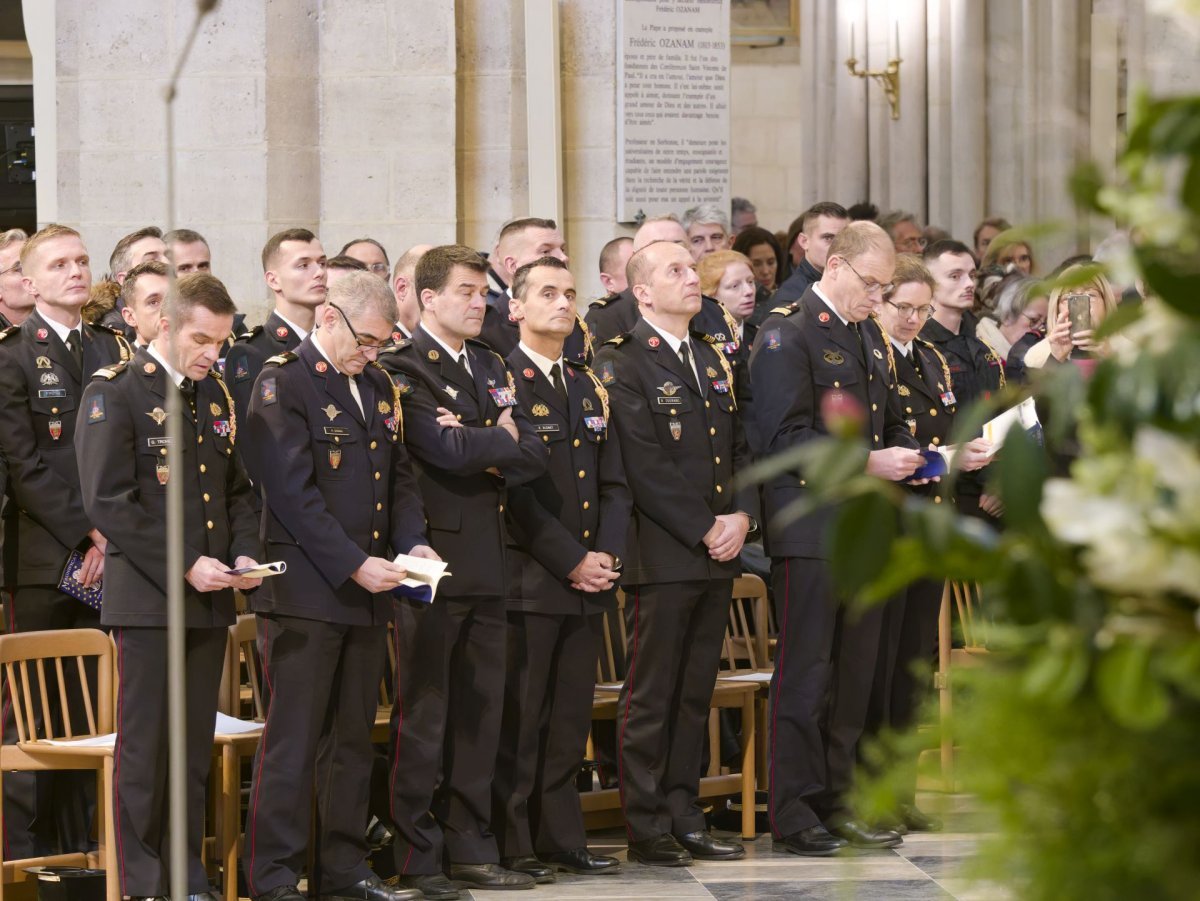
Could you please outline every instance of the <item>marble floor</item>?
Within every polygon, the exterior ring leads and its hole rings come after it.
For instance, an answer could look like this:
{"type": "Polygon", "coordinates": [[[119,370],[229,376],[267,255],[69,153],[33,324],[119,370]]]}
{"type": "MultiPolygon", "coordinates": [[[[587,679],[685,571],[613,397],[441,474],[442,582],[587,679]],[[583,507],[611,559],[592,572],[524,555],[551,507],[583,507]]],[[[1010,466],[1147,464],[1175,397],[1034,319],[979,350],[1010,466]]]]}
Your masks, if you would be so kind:
{"type": "MultiPolygon", "coordinates": [[[[560,874],[555,884],[538,886],[534,893],[520,895],[531,899],[586,899],[592,901],[656,901],[660,899],[716,899],[720,901],[903,901],[993,901],[1009,897],[995,887],[969,882],[962,874],[963,864],[970,856],[980,835],[978,819],[968,799],[940,797],[921,806],[944,815],[947,827],[942,833],[910,834],[901,846],[893,850],[855,853],[828,859],[803,858],[773,851],[769,834],[747,844],[747,855],[743,860],[719,863],[699,863],[687,868],[656,868],[624,863],[621,873],[602,877],[582,877],[560,874]]],[[[589,844],[595,853],[610,854],[626,860],[623,831],[593,832],[589,844]]],[[[479,891],[464,897],[496,901],[496,893],[479,891]]]]}

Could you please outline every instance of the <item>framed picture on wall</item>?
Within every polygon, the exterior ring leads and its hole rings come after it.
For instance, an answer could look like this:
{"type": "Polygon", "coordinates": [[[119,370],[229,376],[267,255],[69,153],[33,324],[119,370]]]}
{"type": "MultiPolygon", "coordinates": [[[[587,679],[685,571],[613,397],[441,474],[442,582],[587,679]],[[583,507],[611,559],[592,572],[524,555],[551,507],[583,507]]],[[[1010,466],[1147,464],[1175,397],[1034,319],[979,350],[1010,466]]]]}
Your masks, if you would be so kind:
{"type": "Polygon", "coordinates": [[[787,37],[797,36],[799,32],[799,0],[731,0],[731,30],[733,35],[779,35],[787,37]]]}

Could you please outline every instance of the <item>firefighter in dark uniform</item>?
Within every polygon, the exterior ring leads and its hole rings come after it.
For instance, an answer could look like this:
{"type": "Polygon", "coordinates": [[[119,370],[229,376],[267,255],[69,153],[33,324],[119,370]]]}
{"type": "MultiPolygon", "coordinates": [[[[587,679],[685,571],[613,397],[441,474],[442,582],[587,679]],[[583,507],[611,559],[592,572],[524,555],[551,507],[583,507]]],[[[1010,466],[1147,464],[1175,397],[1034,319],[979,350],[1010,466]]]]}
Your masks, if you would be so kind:
{"type": "MultiPolygon", "coordinates": [[[[976,319],[972,311],[975,299],[975,262],[969,248],[955,240],[942,240],[929,245],[923,253],[923,259],[937,286],[934,292],[934,312],[921,331],[921,337],[933,344],[946,359],[954,384],[954,395],[958,406],[965,411],[978,400],[986,398],[1006,385],[1004,362],[994,349],[976,334],[976,319]]],[[[983,472],[964,472],[955,482],[955,500],[960,513],[990,521],[999,516],[1002,509],[998,498],[988,493],[983,472]]]]}
{"type": "MultiPolygon", "coordinates": [[[[520,341],[519,327],[509,308],[516,269],[546,255],[568,263],[563,236],[553,219],[523,218],[508,222],[501,229],[491,262],[500,277],[495,285],[489,285],[484,322],[478,338],[505,359],[520,341]]],[[[593,356],[592,338],[583,319],[576,313],[572,331],[564,342],[564,359],[589,364],[593,356]]]]}
{"type": "Polygon", "coordinates": [[[550,453],[547,473],[509,492],[508,520],[516,548],[510,548],[508,610],[509,640],[503,729],[495,782],[493,823],[505,867],[552,882],[554,868],[585,875],[613,872],[619,865],[617,859],[588,852],[576,780],[584,759],[605,610],[616,612],[614,590],[623,557],[631,505],[615,431],[610,424],[608,393],[585,365],[565,359],[562,348],[575,309],[574,281],[564,262],[547,256],[517,269],[513,281],[513,312],[521,326],[522,341],[508,357],[519,401],[550,453]]]}
{"type": "MultiPolygon", "coordinates": [[[[896,375],[894,390],[907,427],[921,447],[947,447],[957,406],[949,363],[936,346],[917,335],[933,311],[932,293],[937,284],[917,256],[905,254],[898,256],[892,291],[869,322],[877,326],[880,342],[891,342],[896,375]]],[[[924,579],[912,583],[884,607],[879,656],[871,705],[871,726],[899,731],[912,727],[917,710],[932,681],[929,669],[937,634],[937,619],[943,591],[943,582],[924,579]],[[924,680],[914,680],[913,670],[920,663],[924,680]]],[[[912,831],[938,831],[941,823],[915,806],[915,780],[906,787],[888,826],[903,834],[912,831]]],[[[987,462],[988,442],[979,437],[958,448],[954,465],[964,471],[974,471],[987,462]]],[[[932,483],[908,489],[943,504],[943,493],[932,483]]]]}
{"type": "Polygon", "coordinates": [[[257,380],[248,418],[245,460],[263,495],[263,528],[266,558],[288,564],[286,573],[268,580],[252,599],[265,678],[272,692],[256,760],[247,823],[247,881],[251,896],[272,901],[301,901],[296,886],[304,864],[310,825],[309,792],[316,776],[318,827],[316,855],[321,897],[381,901],[420,897],[417,893],[384,885],[368,866],[365,837],[372,756],[371,735],[386,658],[386,626],[391,617],[391,596],[408,572],[391,561],[397,552],[436,559],[426,540],[422,505],[402,436],[404,419],[397,390],[373,358],[388,341],[397,312],[388,285],[373,274],[355,272],[336,282],[314,331],[296,350],[268,360],[257,380]]]}
{"type": "MultiPolygon", "coordinates": [[[[880,615],[845,617],[830,576],[824,536],[834,511],[827,508],[789,522],[778,514],[807,495],[805,474],[792,469],[764,485],[764,514],[780,631],[770,702],[771,723],[769,819],[777,848],[812,857],[835,853],[848,842],[863,847],[893,847],[902,840],[893,832],[872,829],[850,816],[845,803],[853,772],[857,742],[865,725],[878,648],[880,615]]],[[[848,225],[835,240],[821,281],[793,304],[775,309],[761,325],[751,359],[760,457],[782,453],[829,433],[821,407],[856,401],[863,414],[863,436],[870,449],[865,471],[888,480],[908,479],[924,462],[891,394],[890,347],[883,345],[874,329],[858,327],[877,306],[894,271],[894,251],[885,231],[867,222],[848,225]]]]}
{"type": "MultiPolygon", "coordinates": [[[[12,493],[9,504],[16,509],[6,528],[6,543],[16,542],[20,551],[14,571],[6,574],[14,589],[7,611],[9,632],[99,627],[98,611],[59,588],[70,560],[82,586],[90,587],[102,581],[106,539],[84,510],[74,440],[82,403],[82,392],[92,372],[130,357],[129,344],[113,330],[83,322],[80,311],[87,301],[91,284],[90,258],[76,230],[52,224],[31,237],[21,249],[25,288],[35,296],[35,310],[18,326],[0,332],[0,450],[7,462],[12,493]]],[[[94,780],[75,773],[9,774],[4,780],[6,856],[10,859],[35,856],[60,844],[66,850],[84,849],[92,826],[90,810],[94,780]]],[[[77,685],[67,676],[69,703],[83,709],[77,685]]],[[[15,738],[14,722],[5,708],[4,728],[15,738]]],[[[59,694],[47,685],[54,710],[59,694]]]]}
{"type": "Polygon", "coordinates": [[[223,339],[231,327],[235,306],[221,283],[207,273],[183,277],[169,297],[153,343],[138,350],[131,361],[98,369],[82,398],[87,422],[75,432],[84,504],[91,521],[104,523],[108,541],[101,620],[114,631],[120,699],[116,727],[114,800],[121,893],[129,897],[164,896],[169,890],[167,759],[167,597],[166,492],[171,478],[183,481],[187,698],[188,892],[212,901],[201,855],[206,784],[211,762],[213,726],[228,634],[235,617],[233,588],[249,592],[261,580],[230,575],[229,569],[257,565],[261,550],[249,483],[233,451],[237,428],[230,395],[214,369],[223,339]],[[182,469],[173,471],[168,455],[167,393],[182,391],[180,434],[188,452],[180,454],[182,469]]]}
{"type": "Polygon", "coordinates": [[[240,334],[225,356],[224,375],[235,401],[236,413],[244,422],[249,407],[255,380],[267,359],[287,351],[294,351],[313,329],[317,309],[326,299],[326,257],[320,241],[308,229],[291,229],[273,235],[264,247],[262,255],[264,278],[275,299],[275,308],[263,323],[240,334]]]}
{"type": "Polygon", "coordinates": [[[747,460],[728,362],[708,336],[687,330],[702,298],[690,253],[671,241],[657,241],[634,254],[629,263],[630,282],[642,308],[642,316],[629,335],[610,340],[597,355],[597,374],[610,395],[613,423],[619,438],[634,506],[623,579],[629,639],[628,672],[619,698],[618,775],[632,861],[661,866],[688,865],[693,859],[724,860],[744,856],[742,845],[712,837],[697,799],[707,716],[741,547],[754,526],[755,491],[734,492],[733,475],[747,460]]]}
{"type": "Polygon", "coordinates": [[[476,252],[458,244],[429,249],[416,265],[415,277],[423,318],[413,337],[380,360],[392,374],[405,403],[407,442],[415,462],[428,519],[430,541],[453,574],[441,583],[433,605],[401,600],[395,606],[397,676],[391,777],[391,812],[396,831],[393,849],[401,885],[420,889],[428,898],[457,898],[458,891],[443,872],[443,858],[449,859],[449,877],[473,887],[508,888],[533,887],[534,877],[502,868],[491,826],[492,782],[499,742],[505,675],[506,623],[504,600],[507,590],[503,517],[507,488],[530,480],[544,472],[548,454],[520,405],[503,359],[475,339],[485,313],[485,265],[476,252]]]}

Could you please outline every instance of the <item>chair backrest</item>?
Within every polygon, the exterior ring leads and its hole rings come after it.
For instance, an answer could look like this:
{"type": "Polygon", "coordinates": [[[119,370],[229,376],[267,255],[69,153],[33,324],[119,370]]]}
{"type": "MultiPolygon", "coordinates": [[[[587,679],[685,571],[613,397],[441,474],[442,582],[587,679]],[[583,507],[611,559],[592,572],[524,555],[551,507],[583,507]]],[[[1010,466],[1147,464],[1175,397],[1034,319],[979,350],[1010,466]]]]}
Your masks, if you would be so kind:
{"type": "Polygon", "coordinates": [[[221,710],[228,715],[245,719],[265,721],[265,705],[262,690],[262,669],[257,647],[257,621],[254,613],[239,614],[235,624],[229,627],[229,640],[226,659],[226,670],[222,680],[221,710]]]}
{"type": "Polygon", "coordinates": [[[114,679],[114,644],[107,633],[93,628],[7,634],[0,636],[0,666],[3,670],[2,696],[6,706],[10,706],[19,743],[49,739],[71,739],[113,733],[114,679]]]}
{"type": "Polygon", "coordinates": [[[754,575],[742,575],[734,581],[728,626],[722,648],[720,670],[727,672],[754,671],[768,668],[770,664],[769,641],[771,633],[770,612],[766,586],[762,579],[754,575]]]}
{"type": "Polygon", "coordinates": [[[975,583],[967,583],[950,581],[948,585],[950,594],[954,602],[963,638],[964,647],[973,650],[985,650],[987,646],[987,622],[982,610],[982,599],[979,585],[975,583]]]}

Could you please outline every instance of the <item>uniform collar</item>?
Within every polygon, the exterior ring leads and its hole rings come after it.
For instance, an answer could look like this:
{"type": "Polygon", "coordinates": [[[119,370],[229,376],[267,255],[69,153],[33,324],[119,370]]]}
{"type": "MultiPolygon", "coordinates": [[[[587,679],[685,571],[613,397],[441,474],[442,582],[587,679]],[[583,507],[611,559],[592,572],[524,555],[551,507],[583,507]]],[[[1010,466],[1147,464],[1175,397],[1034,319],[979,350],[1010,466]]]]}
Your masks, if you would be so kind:
{"type": "Polygon", "coordinates": [[[821,290],[818,283],[814,283],[811,287],[814,292],[833,313],[840,320],[843,325],[849,326],[849,320],[841,314],[830,300],[821,290]]]}
{"type": "Polygon", "coordinates": [[[74,328],[62,324],[50,317],[39,313],[40,317],[58,337],[65,345],[68,335],[73,331],[79,331],[82,336],[82,317],[79,322],[74,328]]]}
{"type": "Polygon", "coordinates": [[[911,356],[913,346],[913,342],[911,341],[906,344],[902,344],[894,339],[890,339],[892,344],[903,355],[907,357],[911,356]]]}
{"type": "Polygon", "coordinates": [[[148,355],[158,362],[176,387],[180,386],[184,378],[183,374],[174,368],[160,352],[157,346],[156,342],[152,342],[144,348],[148,355]]]}
{"type": "Polygon", "coordinates": [[[428,328],[423,328],[423,330],[428,337],[441,347],[452,360],[457,361],[460,355],[467,353],[467,345],[464,339],[462,347],[459,351],[455,351],[428,328]]]}
{"type": "Polygon", "coordinates": [[[297,335],[300,341],[306,340],[312,330],[306,330],[300,327],[283,315],[276,309],[274,313],[289,329],[297,335]]]}
{"type": "Polygon", "coordinates": [[[542,373],[547,379],[551,379],[551,371],[554,366],[558,366],[560,373],[564,373],[564,365],[562,353],[557,359],[552,360],[534,351],[522,341],[518,345],[521,350],[528,358],[542,373]]]}

